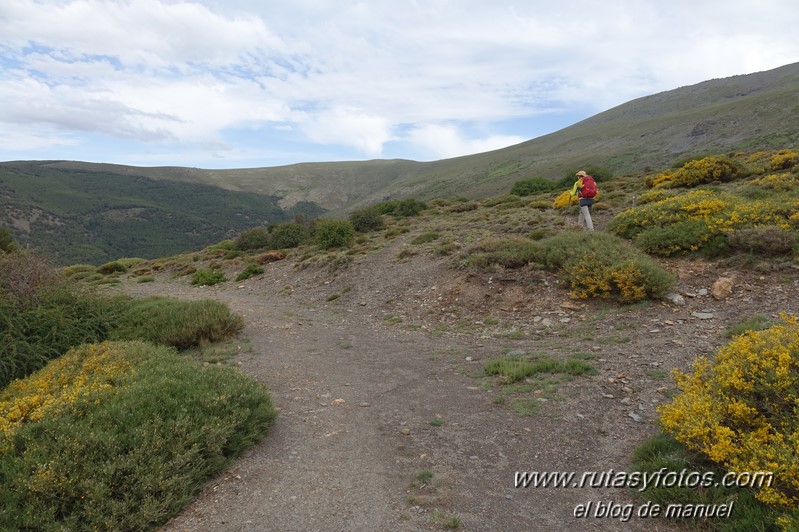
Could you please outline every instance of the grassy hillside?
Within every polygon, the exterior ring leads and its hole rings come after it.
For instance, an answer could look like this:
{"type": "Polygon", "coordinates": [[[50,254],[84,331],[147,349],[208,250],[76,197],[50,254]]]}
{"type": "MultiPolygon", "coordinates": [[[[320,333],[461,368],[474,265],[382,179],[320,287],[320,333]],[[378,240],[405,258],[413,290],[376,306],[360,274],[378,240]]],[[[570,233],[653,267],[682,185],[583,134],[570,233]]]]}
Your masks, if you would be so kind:
{"type": "Polygon", "coordinates": [[[122,175],[105,171],[72,170],[44,162],[0,163],[0,194],[4,207],[0,215],[0,224],[11,228],[19,242],[47,252],[57,262],[63,264],[86,262],[97,264],[122,256],[157,257],[203,246],[235,234],[249,227],[289,219],[296,213],[314,217],[323,211],[317,205],[299,204],[287,211],[279,207],[277,197],[224,190],[213,186],[154,179],[138,175],[122,175]]]}
{"type": "MultiPolygon", "coordinates": [[[[390,197],[448,198],[461,196],[476,199],[508,190],[514,181],[534,176],[558,178],[581,167],[595,165],[606,167],[618,175],[639,174],[683,158],[700,154],[785,148],[799,144],[799,132],[795,125],[799,119],[799,63],[764,72],[708,81],[631,101],[557,132],[506,148],[485,153],[425,163],[402,160],[382,160],[355,162],[307,163],[269,168],[206,170],[187,168],[165,168],[143,169],[106,165],[100,167],[115,173],[131,172],[172,180],[211,184],[233,190],[248,191],[282,197],[281,205],[289,206],[299,201],[314,202],[329,210],[343,211],[390,197]]],[[[59,163],[64,167],[87,168],[86,163],[59,163]]]]}

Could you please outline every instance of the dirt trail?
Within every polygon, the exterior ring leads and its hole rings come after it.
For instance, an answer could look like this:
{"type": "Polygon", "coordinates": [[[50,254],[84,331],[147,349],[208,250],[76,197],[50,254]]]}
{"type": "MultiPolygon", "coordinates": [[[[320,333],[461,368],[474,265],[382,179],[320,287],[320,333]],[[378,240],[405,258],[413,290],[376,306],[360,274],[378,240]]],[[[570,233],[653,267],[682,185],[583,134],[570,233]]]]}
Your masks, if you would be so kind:
{"type": "MultiPolygon", "coordinates": [[[[567,295],[554,278],[541,278],[522,295],[501,280],[452,272],[444,262],[420,256],[399,264],[391,251],[369,257],[334,275],[319,269],[296,271],[288,261],[270,265],[264,275],[244,282],[201,288],[163,278],[153,283],[125,285],[129,293],[218,299],[227,303],[247,320],[244,333],[253,348],[235,357],[242,370],[268,386],[280,415],[270,435],[215,481],[164,530],[268,531],[431,530],[460,522],[460,530],[478,531],[623,530],[672,530],[667,524],[649,519],[574,518],[575,506],[589,501],[640,506],[626,491],[612,488],[515,489],[515,471],[628,471],[633,447],[655,431],[655,406],[667,381],[652,380],[651,371],[687,366],[694,355],[717,346],[716,332],[725,316],[733,317],[752,308],[766,313],[766,299],[778,308],[796,295],[785,292],[783,301],[764,294],[729,303],[691,300],[682,309],[659,304],[626,308],[599,306],[563,310],[567,295]],[[538,415],[521,418],[497,398],[501,392],[476,376],[485,360],[513,349],[563,356],[562,342],[592,354],[600,374],[559,383],[555,400],[542,398],[538,415]],[[489,314],[529,328],[524,335],[489,333],[479,317],[489,314]],[[434,327],[455,315],[475,321],[477,328],[458,331],[434,327]],[[694,310],[714,310],[717,319],[705,321],[689,317],[694,310]],[[434,475],[427,483],[416,479],[425,469],[434,475]],[[556,325],[541,327],[542,316],[556,325]]],[[[711,278],[698,276],[697,286],[711,278]]]]}

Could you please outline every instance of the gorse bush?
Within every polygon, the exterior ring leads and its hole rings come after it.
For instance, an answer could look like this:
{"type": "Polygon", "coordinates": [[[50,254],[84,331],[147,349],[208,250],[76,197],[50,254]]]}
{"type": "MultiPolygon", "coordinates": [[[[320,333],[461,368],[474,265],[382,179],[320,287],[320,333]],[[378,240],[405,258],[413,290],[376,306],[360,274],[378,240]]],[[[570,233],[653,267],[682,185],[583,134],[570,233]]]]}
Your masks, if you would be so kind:
{"type": "Polygon", "coordinates": [[[675,277],[664,269],[654,260],[619,238],[604,233],[579,231],[581,232],[565,232],[541,240],[536,243],[535,261],[546,268],[559,271],[570,284],[574,296],[581,298],[611,298],[626,304],[646,299],[654,299],[662,297],[672,290],[676,282],[675,277]]]}
{"type": "Polygon", "coordinates": [[[315,228],[315,237],[318,244],[324,248],[338,248],[348,246],[354,241],[355,231],[352,224],[347,220],[322,219],[317,221],[315,228]]]}
{"type": "Polygon", "coordinates": [[[260,385],[233,370],[211,366],[206,368],[175,354],[172,350],[137,341],[84,345],[22,381],[17,381],[0,393],[0,508],[0,530],[154,530],[183,508],[204,482],[226,467],[233,458],[264,436],[277,416],[267,393],[260,385]]]}
{"type": "Polygon", "coordinates": [[[789,169],[799,164],[799,153],[793,150],[780,150],[770,158],[767,168],[768,170],[772,171],[789,169]]]}
{"type": "Polygon", "coordinates": [[[761,331],[750,331],[736,337],[728,344],[720,349],[712,360],[701,356],[695,361],[692,373],[675,372],[675,376],[680,392],[671,403],[659,409],[663,426],[680,442],[730,471],[743,472],[769,471],[774,473],[774,482],[757,490],[757,498],[767,504],[787,509],[796,507],[799,500],[799,420],[795,408],[799,401],[799,326],[795,317],[783,316],[783,322],[761,331]]]}
{"type": "Polygon", "coordinates": [[[14,251],[18,249],[17,245],[13,238],[11,231],[5,227],[0,227],[0,253],[6,253],[14,251]]]}
{"type": "Polygon", "coordinates": [[[716,182],[726,182],[746,176],[747,172],[746,168],[736,160],[725,157],[711,156],[696,160],[692,160],[686,163],[679,169],[675,171],[668,171],[659,175],[652,180],[651,185],[657,187],[689,187],[716,182]]]}
{"type": "Polygon", "coordinates": [[[729,193],[698,189],[680,195],[667,198],[624,211],[612,219],[608,225],[608,230],[618,236],[635,239],[637,244],[650,253],[666,256],[676,253],[697,251],[716,241],[715,237],[727,237],[744,229],[765,226],[774,226],[786,230],[799,221],[799,203],[788,203],[782,198],[762,199],[751,199],[729,193]]]}

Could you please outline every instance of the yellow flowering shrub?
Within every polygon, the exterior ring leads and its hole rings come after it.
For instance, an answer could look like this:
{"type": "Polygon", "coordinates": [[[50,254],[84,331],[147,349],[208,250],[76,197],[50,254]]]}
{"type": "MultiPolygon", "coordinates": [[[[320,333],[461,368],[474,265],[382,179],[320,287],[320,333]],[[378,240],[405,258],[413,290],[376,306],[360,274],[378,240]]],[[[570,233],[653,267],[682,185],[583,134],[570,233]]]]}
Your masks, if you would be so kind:
{"type": "Polygon", "coordinates": [[[566,267],[573,296],[580,299],[597,298],[614,299],[623,303],[633,303],[650,298],[663,297],[672,280],[669,273],[665,271],[656,263],[647,257],[618,258],[596,253],[588,253],[569,263],[566,267]]]}
{"type": "Polygon", "coordinates": [[[788,230],[797,220],[795,213],[799,211],[799,204],[786,204],[785,200],[777,197],[770,199],[752,199],[734,194],[703,189],[697,189],[686,193],[645,204],[625,211],[616,216],[608,225],[608,230],[619,236],[635,239],[637,244],[648,252],[666,256],[676,253],[696,251],[704,247],[715,238],[727,236],[743,228],[774,226],[788,230]]]}
{"type": "Polygon", "coordinates": [[[557,196],[553,203],[553,208],[564,208],[573,205],[577,204],[577,196],[572,196],[569,190],[567,190],[557,196]]]}
{"type": "Polygon", "coordinates": [[[112,345],[104,343],[86,345],[71,350],[38,371],[23,379],[15,380],[0,392],[0,452],[6,446],[15,431],[22,423],[39,421],[49,416],[56,415],[81,400],[94,397],[113,390],[115,380],[131,371],[130,364],[116,350],[112,345]]]}
{"type": "Polygon", "coordinates": [[[655,177],[651,182],[653,187],[691,187],[716,181],[727,182],[743,176],[746,172],[744,166],[732,159],[725,157],[711,156],[696,160],[691,160],[675,171],[667,171],[655,177]]]}
{"type": "Polygon", "coordinates": [[[799,394],[799,324],[796,317],[783,315],[783,322],[765,330],[744,333],[719,350],[713,359],[698,357],[690,374],[676,371],[674,375],[680,392],[671,403],[659,407],[660,419],[665,429],[687,447],[701,453],[731,472],[774,472],[774,482],[769,486],[758,487],[756,497],[764,503],[780,507],[795,507],[799,502],[799,394]]]}
{"type": "Polygon", "coordinates": [[[781,150],[770,157],[767,167],[770,171],[776,170],[783,170],[791,168],[799,164],[799,153],[792,150],[781,150]]]}
{"type": "Polygon", "coordinates": [[[767,174],[751,181],[753,184],[765,189],[777,191],[787,191],[791,190],[799,185],[799,176],[791,173],[784,172],[782,173],[777,173],[767,174]]]}

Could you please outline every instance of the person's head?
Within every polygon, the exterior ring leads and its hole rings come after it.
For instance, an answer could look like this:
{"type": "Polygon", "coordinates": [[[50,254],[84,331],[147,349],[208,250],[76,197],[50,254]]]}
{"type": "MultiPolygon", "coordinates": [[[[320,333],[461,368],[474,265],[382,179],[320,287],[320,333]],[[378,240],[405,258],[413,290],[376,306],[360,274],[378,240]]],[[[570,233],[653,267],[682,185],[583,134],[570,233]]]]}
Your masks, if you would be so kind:
{"type": "Polygon", "coordinates": [[[581,170],[576,173],[576,175],[578,178],[582,177],[587,176],[586,172],[581,170]]]}

